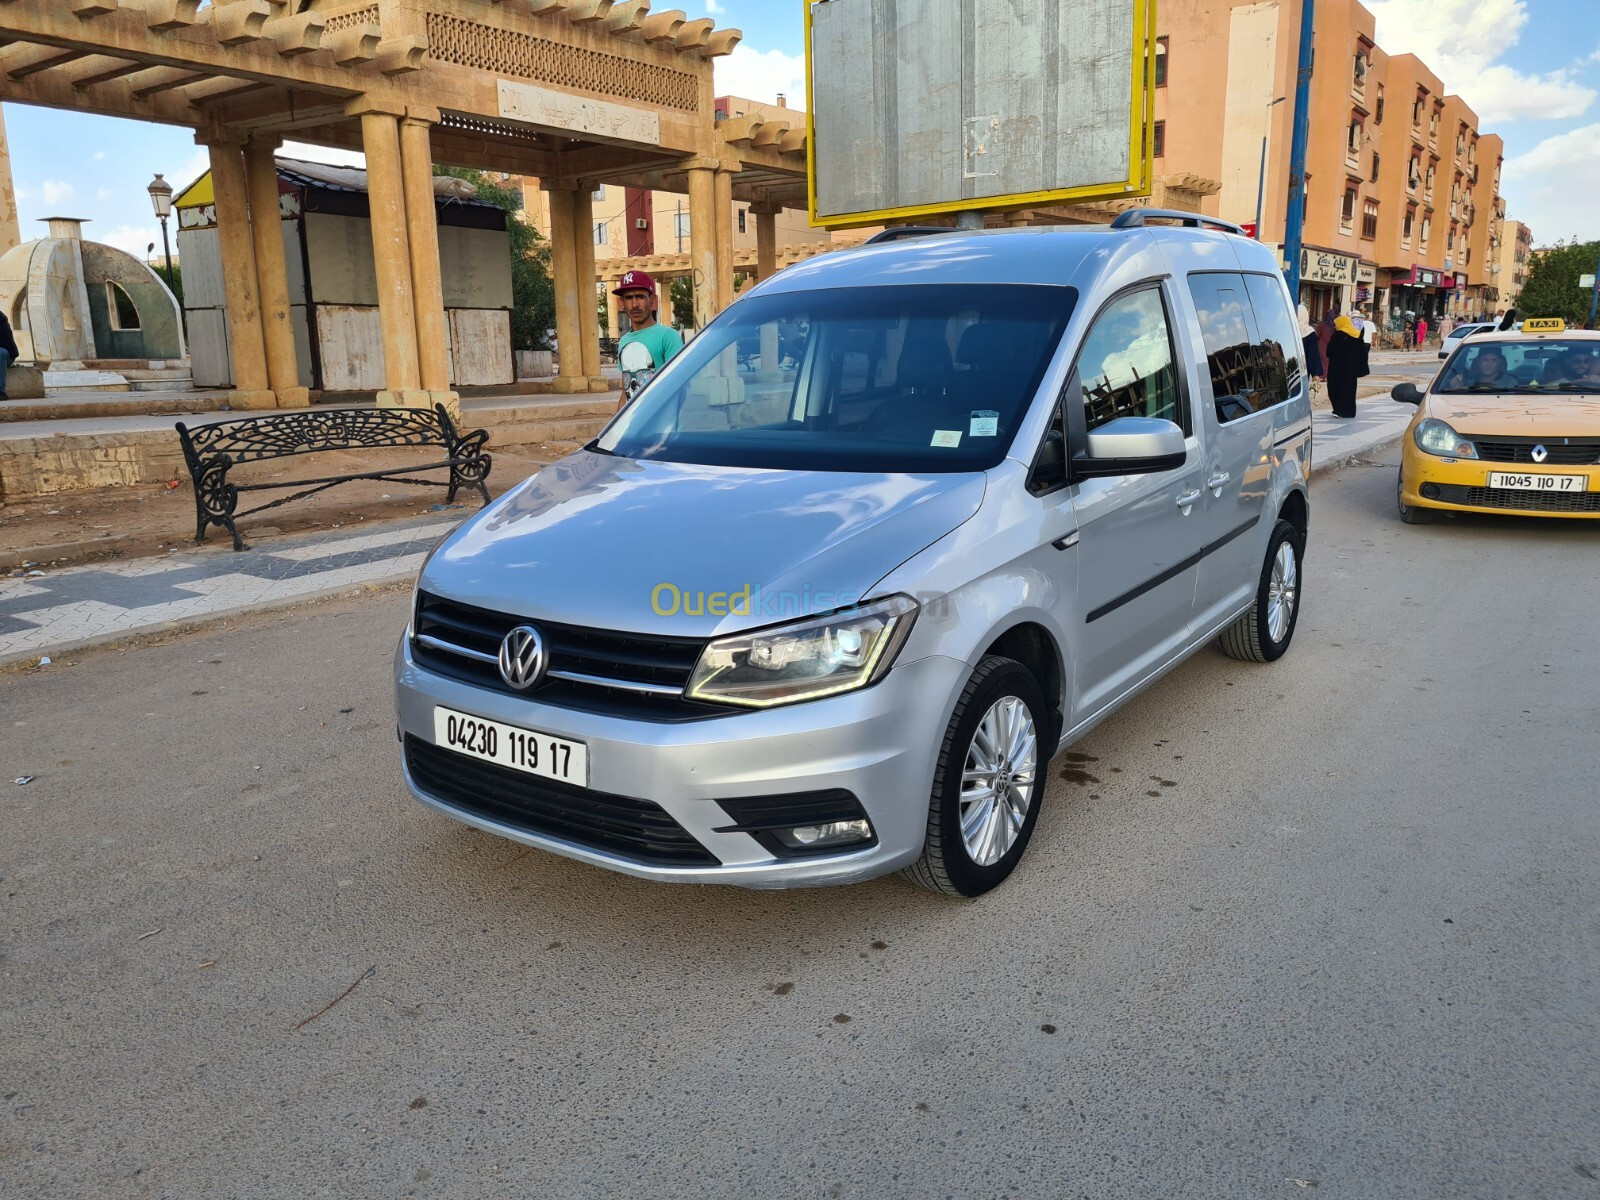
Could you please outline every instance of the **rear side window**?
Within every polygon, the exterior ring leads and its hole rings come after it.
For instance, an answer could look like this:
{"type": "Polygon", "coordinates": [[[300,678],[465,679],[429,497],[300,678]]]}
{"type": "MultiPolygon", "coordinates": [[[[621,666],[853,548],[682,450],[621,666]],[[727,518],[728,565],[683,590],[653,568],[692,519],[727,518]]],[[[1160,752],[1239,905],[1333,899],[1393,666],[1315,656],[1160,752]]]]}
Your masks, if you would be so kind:
{"type": "Polygon", "coordinates": [[[1117,417],[1140,416],[1166,419],[1179,425],[1187,436],[1192,430],[1187,407],[1181,401],[1167,316],[1159,288],[1151,287],[1120,296],[1103,310],[1084,339],[1077,370],[1088,430],[1093,430],[1117,417]]]}
{"type": "Polygon", "coordinates": [[[1226,424],[1283,403],[1301,387],[1300,345],[1275,281],[1269,277],[1228,273],[1191,274],[1188,281],[1201,329],[1214,408],[1219,422],[1226,424]]]}

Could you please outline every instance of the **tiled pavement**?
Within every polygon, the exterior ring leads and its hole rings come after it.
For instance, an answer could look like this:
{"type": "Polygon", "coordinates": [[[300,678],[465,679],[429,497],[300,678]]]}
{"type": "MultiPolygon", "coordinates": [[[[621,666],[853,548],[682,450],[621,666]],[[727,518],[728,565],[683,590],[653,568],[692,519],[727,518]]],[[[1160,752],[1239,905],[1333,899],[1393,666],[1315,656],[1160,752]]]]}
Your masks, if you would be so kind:
{"type": "MultiPolygon", "coordinates": [[[[166,555],[0,578],[0,666],[173,626],[297,602],[362,586],[402,582],[416,575],[428,550],[457,523],[432,517],[391,525],[377,531],[330,531],[293,537],[237,553],[221,545],[166,555]]],[[[1345,422],[1321,411],[1314,416],[1314,467],[1320,471],[1339,466],[1399,435],[1414,410],[1383,395],[1360,401],[1357,418],[1345,422]]]]}
{"type": "Polygon", "coordinates": [[[426,554],[457,522],[432,518],[370,531],[320,532],[237,553],[224,547],[0,578],[0,666],[166,627],[297,602],[358,587],[408,580],[418,572],[426,554]]]}

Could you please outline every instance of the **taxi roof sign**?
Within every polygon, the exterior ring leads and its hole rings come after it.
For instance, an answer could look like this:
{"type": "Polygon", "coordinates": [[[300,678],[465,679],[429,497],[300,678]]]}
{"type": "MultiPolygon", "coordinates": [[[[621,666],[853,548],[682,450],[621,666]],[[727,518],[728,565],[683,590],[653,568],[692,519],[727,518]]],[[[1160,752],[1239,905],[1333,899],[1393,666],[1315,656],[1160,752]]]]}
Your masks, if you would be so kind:
{"type": "Polygon", "coordinates": [[[1521,327],[1521,333],[1556,333],[1565,332],[1566,324],[1563,318],[1539,318],[1523,320],[1521,327]]]}

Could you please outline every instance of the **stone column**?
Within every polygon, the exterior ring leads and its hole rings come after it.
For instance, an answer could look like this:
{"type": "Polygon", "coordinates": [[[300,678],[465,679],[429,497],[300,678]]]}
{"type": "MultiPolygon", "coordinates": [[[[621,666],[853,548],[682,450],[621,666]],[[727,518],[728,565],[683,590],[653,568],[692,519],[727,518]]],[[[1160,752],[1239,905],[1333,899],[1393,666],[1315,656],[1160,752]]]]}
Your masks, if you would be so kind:
{"type": "Polygon", "coordinates": [[[399,114],[369,110],[360,113],[363,148],[366,158],[371,233],[373,244],[386,386],[376,397],[379,407],[426,407],[430,400],[421,387],[408,225],[400,143],[399,114]]]}
{"type": "Polygon", "coordinates": [[[583,375],[589,380],[590,391],[603,391],[608,386],[602,375],[600,360],[598,302],[596,282],[596,258],[593,184],[580,182],[573,196],[573,221],[577,264],[576,268],[579,298],[579,316],[583,375]]]}
{"type": "Polygon", "coordinates": [[[21,244],[21,235],[15,197],[8,144],[4,124],[3,113],[0,113],[0,255],[21,244]]]}
{"type": "Polygon", "coordinates": [[[242,149],[237,142],[213,141],[208,144],[214,190],[234,389],[229,398],[230,406],[237,409],[276,408],[278,399],[270,389],[258,289],[258,276],[254,246],[249,223],[248,194],[242,149]]]}
{"type": "Polygon", "coordinates": [[[688,169],[689,203],[691,224],[690,243],[690,264],[696,329],[704,329],[719,309],[717,298],[717,228],[715,193],[715,165],[697,166],[688,169]]]}
{"type": "Polygon", "coordinates": [[[607,311],[607,326],[603,336],[610,338],[617,338],[621,336],[618,298],[614,293],[614,288],[618,285],[616,280],[605,280],[603,284],[606,299],[607,311]]]}
{"type": "Polygon", "coordinates": [[[444,404],[454,418],[460,419],[459,396],[451,387],[447,316],[444,305],[436,206],[433,182],[430,130],[438,116],[436,111],[425,113],[410,109],[400,125],[402,166],[405,178],[406,210],[421,389],[429,393],[428,405],[444,404]]]}
{"type": "Polygon", "coordinates": [[[672,278],[660,277],[657,283],[657,297],[658,301],[657,318],[662,324],[671,326],[675,325],[675,314],[671,292],[672,278]]]}
{"type": "Polygon", "coordinates": [[[570,188],[547,183],[542,185],[546,193],[550,215],[549,228],[552,280],[555,299],[559,370],[554,389],[561,393],[587,392],[587,382],[582,362],[577,253],[574,231],[574,191],[570,188]]]}
{"type": "Polygon", "coordinates": [[[773,204],[751,205],[750,211],[756,218],[757,256],[756,282],[765,281],[777,272],[777,244],[776,217],[781,210],[780,206],[773,204]]]}
{"type": "Polygon", "coordinates": [[[734,288],[734,230],[733,173],[720,168],[715,175],[716,251],[717,258],[716,311],[720,312],[732,303],[735,295],[734,288]]]}
{"type": "Polygon", "coordinates": [[[253,138],[243,149],[251,218],[251,228],[262,321],[268,383],[275,395],[278,408],[308,407],[309,390],[301,386],[292,320],[275,155],[281,140],[253,138]]]}

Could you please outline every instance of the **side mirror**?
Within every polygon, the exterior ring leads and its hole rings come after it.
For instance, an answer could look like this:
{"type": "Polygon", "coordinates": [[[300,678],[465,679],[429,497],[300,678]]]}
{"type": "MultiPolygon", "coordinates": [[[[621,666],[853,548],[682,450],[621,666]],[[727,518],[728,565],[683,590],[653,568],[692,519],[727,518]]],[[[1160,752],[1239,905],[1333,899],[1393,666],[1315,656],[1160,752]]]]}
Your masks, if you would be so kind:
{"type": "Polygon", "coordinates": [[[1392,399],[1398,402],[1419,405],[1424,398],[1424,393],[1413,383],[1408,382],[1395,385],[1391,392],[1392,399]]]}
{"type": "Polygon", "coordinates": [[[1123,417],[1110,421],[1087,435],[1087,454],[1074,457],[1072,464],[1072,478],[1077,479],[1156,473],[1176,469],[1186,462],[1185,434],[1178,425],[1162,418],[1123,417]]]}

